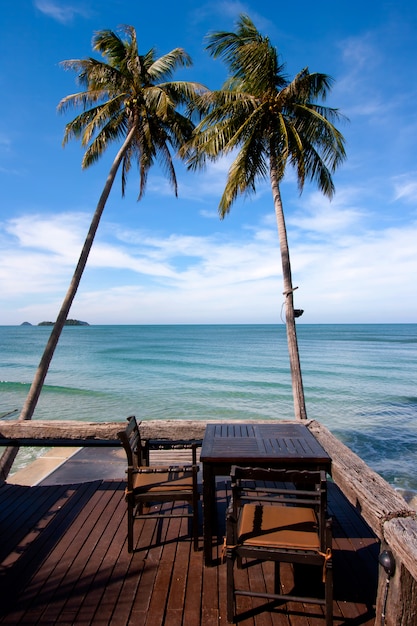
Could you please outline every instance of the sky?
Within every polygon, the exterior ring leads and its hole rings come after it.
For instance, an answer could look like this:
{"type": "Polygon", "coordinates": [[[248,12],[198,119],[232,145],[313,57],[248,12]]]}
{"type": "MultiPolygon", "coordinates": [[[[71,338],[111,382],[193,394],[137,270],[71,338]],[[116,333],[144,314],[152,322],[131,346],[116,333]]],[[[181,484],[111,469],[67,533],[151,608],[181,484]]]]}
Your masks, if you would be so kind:
{"type": "MultiPolygon", "coordinates": [[[[249,15],[260,32],[270,38],[290,80],[304,67],[333,76],[334,84],[326,104],[338,108],[347,119],[337,124],[346,140],[347,159],[334,175],[335,195],[331,202],[309,183],[300,196],[294,174],[289,169],[281,186],[290,249],[296,307],[305,310],[297,324],[344,323],[417,323],[417,5],[411,0],[348,0],[288,3],[267,0],[231,1],[161,0],[156,3],[121,0],[16,0],[1,3],[0,43],[0,326],[55,320],[69,284],[94,210],[118,145],[111,145],[100,162],[83,171],[81,167],[83,150],[76,140],[62,147],[65,124],[78,112],[57,113],[57,105],[63,97],[78,90],[75,73],[63,70],[60,61],[95,56],[90,45],[94,32],[127,24],[135,26],[141,54],[154,47],[160,56],[179,46],[186,50],[194,64],[174,77],[198,81],[213,89],[220,88],[226,77],[224,64],[211,58],[205,49],[205,36],[215,30],[233,31],[240,13],[249,15]]],[[[138,203],[138,175],[132,168],[125,197],[121,197],[120,176],[112,189],[81,284],[68,317],[94,324],[283,323],[282,271],[272,196],[268,181],[259,181],[255,195],[237,200],[225,220],[219,220],[218,207],[231,159],[223,159],[199,172],[191,172],[175,157],[179,187],[177,199],[157,166],[150,172],[145,197],[138,203]]]]}

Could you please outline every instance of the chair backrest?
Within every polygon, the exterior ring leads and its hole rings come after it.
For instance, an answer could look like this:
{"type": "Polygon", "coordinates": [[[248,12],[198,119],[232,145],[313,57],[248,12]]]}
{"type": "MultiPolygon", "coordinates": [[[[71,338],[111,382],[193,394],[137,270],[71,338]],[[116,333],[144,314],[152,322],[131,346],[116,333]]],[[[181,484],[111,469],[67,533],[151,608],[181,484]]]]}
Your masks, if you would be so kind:
{"type": "Polygon", "coordinates": [[[321,470],[305,470],[246,467],[232,466],[231,473],[231,481],[232,497],[230,507],[230,513],[237,518],[239,508],[246,502],[253,501],[314,508],[319,526],[320,544],[325,547],[325,535],[327,504],[327,488],[326,473],[321,470]]]}
{"type": "Polygon", "coordinates": [[[132,469],[135,470],[142,465],[144,465],[143,452],[141,438],[139,429],[140,421],[137,420],[136,416],[132,415],[127,418],[128,424],[124,430],[117,433],[118,437],[121,441],[127,455],[128,469],[132,469]]]}
{"type": "Polygon", "coordinates": [[[191,439],[189,440],[178,440],[150,439],[145,442],[142,441],[139,428],[141,423],[134,415],[127,417],[128,423],[125,429],[116,434],[121,441],[127,456],[128,466],[128,470],[136,470],[140,467],[149,465],[149,449],[162,450],[189,449],[191,453],[193,465],[197,465],[197,448],[202,446],[202,440],[191,439]]]}

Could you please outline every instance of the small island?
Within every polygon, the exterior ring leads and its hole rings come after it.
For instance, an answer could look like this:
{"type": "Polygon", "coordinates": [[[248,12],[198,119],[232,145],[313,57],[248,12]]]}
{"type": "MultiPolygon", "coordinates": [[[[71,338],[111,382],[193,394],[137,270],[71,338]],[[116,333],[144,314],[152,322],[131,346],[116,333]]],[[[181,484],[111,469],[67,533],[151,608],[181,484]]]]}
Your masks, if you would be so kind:
{"type": "MultiPolygon", "coordinates": [[[[89,326],[88,322],[72,319],[67,319],[64,324],[66,326],[89,326]]],[[[38,326],[53,326],[55,322],[47,321],[43,321],[38,324],[38,326]]]]}

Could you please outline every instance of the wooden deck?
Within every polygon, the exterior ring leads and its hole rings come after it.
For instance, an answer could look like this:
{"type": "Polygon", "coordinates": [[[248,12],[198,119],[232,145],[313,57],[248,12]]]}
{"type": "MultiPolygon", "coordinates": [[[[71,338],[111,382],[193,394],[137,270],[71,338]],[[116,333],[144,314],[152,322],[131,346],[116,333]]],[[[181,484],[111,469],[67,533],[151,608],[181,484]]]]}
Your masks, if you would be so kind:
{"type": "MultiPolygon", "coordinates": [[[[0,487],[0,591],[1,597],[0,624],[49,625],[82,625],[189,626],[226,624],[225,595],[225,566],[220,563],[221,535],[213,546],[214,567],[205,568],[203,564],[202,541],[199,552],[193,552],[186,520],[176,520],[136,522],[137,551],[130,556],[127,551],[124,493],[124,481],[105,480],[67,485],[41,485],[33,487],[5,484],[0,487]]],[[[334,625],[374,625],[374,609],[376,594],[379,545],[377,539],[335,486],[330,484],[329,507],[334,519],[334,625]]],[[[314,626],[325,625],[321,607],[293,604],[289,615],[284,603],[266,612],[256,614],[256,602],[242,597],[239,610],[247,612],[241,625],[314,626]]],[[[251,586],[263,587],[271,577],[267,564],[240,570],[251,586]]],[[[217,486],[219,501],[219,523],[223,524],[228,484],[219,479],[217,486]]],[[[293,585],[289,569],[283,577],[283,585],[293,585]]]]}

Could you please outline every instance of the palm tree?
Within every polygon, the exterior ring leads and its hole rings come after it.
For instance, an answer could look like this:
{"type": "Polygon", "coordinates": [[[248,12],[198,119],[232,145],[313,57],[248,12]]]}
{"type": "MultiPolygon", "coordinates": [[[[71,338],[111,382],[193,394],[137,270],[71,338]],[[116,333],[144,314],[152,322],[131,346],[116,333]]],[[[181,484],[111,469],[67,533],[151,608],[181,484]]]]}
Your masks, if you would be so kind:
{"type": "Polygon", "coordinates": [[[268,39],[260,34],[249,17],[241,14],[235,32],[216,32],[209,35],[207,49],[213,57],[223,59],[228,67],[229,77],[221,90],[202,94],[198,106],[205,116],[196,128],[192,139],[183,151],[188,158],[189,168],[194,169],[204,165],[207,159],[214,160],[227,153],[237,154],[228,172],[227,182],[219,206],[220,217],[224,218],[239,194],[256,192],[256,180],[270,178],[279,237],[286,308],[286,323],[295,413],[297,419],[307,418],[296,334],[290,257],[280,187],[288,164],[295,169],[301,193],[306,180],[314,181],[326,196],[332,197],[334,190],[332,174],[345,157],[344,138],[332,123],[341,117],[336,109],[323,106],[319,101],[324,101],[333,81],[326,74],[310,73],[306,67],[290,83],[284,74],[284,66],[279,63],[277,52],[268,39]]]}
{"type": "MultiPolygon", "coordinates": [[[[72,138],[80,139],[86,150],[81,164],[85,168],[96,162],[112,142],[123,141],[113,162],[99,200],[77,265],[19,418],[23,420],[31,419],[34,411],[53,355],[81,279],[103,211],[118,170],[122,166],[122,195],[124,194],[127,177],[133,161],[137,163],[140,179],[138,200],[144,195],[149,170],[157,159],[162,165],[177,196],[177,181],[170,149],[178,150],[190,137],[194,127],[190,116],[192,100],[205,89],[198,83],[170,80],[176,69],[191,66],[191,59],[183,49],[177,48],[158,58],[153,48],[144,55],[139,54],[135,28],[127,25],[121,29],[122,37],[110,30],[98,31],[93,38],[93,50],[102,54],[103,61],[92,58],[63,61],[63,67],[77,72],[79,82],[86,90],[65,97],[58,105],[58,111],[81,107],[83,111],[72,121],[67,124],[63,141],[64,145],[72,138]],[[179,112],[182,106],[184,113],[179,112]]],[[[4,453],[0,467],[3,476],[7,476],[18,450],[13,448],[4,453]]]]}

